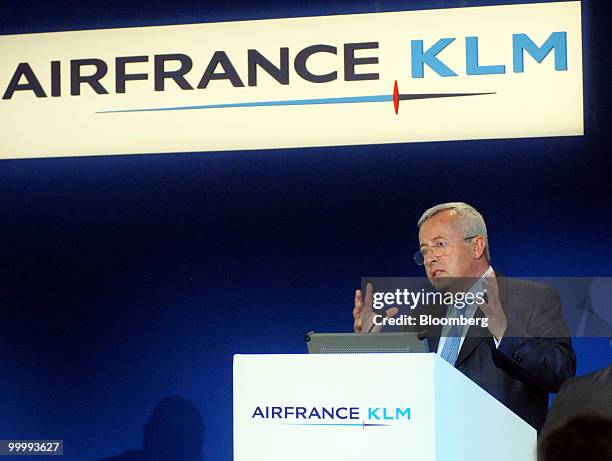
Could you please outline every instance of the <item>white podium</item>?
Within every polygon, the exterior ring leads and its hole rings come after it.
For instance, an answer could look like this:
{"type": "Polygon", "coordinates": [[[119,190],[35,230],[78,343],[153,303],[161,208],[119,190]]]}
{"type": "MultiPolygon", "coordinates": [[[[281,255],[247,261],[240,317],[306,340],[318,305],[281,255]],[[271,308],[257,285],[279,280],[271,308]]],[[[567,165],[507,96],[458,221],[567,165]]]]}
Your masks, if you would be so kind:
{"type": "Polygon", "coordinates": [[[234,355],[234,461],[391,461],[408,460],[431,461],[527,461],[535,459],[536,431],[525,422],[449,364],[434,354],[373,354],[305,355],[234,355]]]}

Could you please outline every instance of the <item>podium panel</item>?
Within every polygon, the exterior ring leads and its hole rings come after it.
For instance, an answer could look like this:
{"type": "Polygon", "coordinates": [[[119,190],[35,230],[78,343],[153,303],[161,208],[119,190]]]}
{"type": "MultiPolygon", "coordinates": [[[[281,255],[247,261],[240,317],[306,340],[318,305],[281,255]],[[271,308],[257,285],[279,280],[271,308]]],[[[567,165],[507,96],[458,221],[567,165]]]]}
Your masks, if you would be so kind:
{"type": "Polygon", "coordinates": [[[234,461],[378,460],[393,461],[417,459],[424,461],[454,461],[464,459],[472,461],[510,461],[535,459],[536,433],[534,429],[467,378],[435,354],[323,354],[319,355],[235,355],[234,360],[234,461]]]}

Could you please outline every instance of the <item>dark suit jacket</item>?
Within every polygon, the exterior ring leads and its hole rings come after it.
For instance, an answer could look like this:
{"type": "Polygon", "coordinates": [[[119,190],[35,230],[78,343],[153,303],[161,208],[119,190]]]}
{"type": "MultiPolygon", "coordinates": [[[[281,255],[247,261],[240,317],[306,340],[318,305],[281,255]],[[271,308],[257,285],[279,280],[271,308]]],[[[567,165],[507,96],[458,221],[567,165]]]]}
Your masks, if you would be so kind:
{"type": "MultiPolygon", "coordinates": [[[[541,284],[502,277],[497,277],[501,304],[508,320],[508,327],[497,349],[492,337],[486,328],[470,326],[458,356],[455,367],[539,431],[543,426],[547,411],[549,393],[558,391],[564,381],[575,375],[575,356],[567,328],[562,318],[559,295],[552,289],[541,284]]],[[[428,332],[431,352],[437,351],[441,327],[431,327],[428,332]]],[[[484,316],[479,308],[475,316],[484,316]]]]}

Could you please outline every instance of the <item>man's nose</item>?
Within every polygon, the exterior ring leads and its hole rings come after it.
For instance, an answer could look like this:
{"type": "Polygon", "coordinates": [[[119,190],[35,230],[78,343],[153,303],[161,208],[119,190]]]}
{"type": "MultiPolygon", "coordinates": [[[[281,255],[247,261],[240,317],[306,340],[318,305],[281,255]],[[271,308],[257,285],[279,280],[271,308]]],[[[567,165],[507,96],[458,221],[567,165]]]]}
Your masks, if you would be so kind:
{"type": "Polygon", "coordinates": [[[430,252],[424,259],[424,262],[426,266],[430,266],[439,261],[439,257],[434,254],[432,253],[434,252],[430,252]]]}

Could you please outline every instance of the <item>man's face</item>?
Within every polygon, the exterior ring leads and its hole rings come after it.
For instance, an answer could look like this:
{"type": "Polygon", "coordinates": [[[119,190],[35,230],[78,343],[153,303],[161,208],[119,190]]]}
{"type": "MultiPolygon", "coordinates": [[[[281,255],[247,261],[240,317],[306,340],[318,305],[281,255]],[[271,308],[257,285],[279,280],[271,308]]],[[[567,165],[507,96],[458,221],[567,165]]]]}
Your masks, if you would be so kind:
{"type": "Polygon", "coordinates": [[[474,255],[471,243],[465,241],[466,236],[458,225],[458,218],[455,210],[445,210],[435,214],[423,223],[419,231],[419,242],[421,250],[431,249],[425,258],[425,266],[426,274],[433,286],[439,289],[443,288],[445,284],[443,279],[450,277],[474,277],[474,255]],[[447,250],[442,250],[443,246],[447,250]]]}

